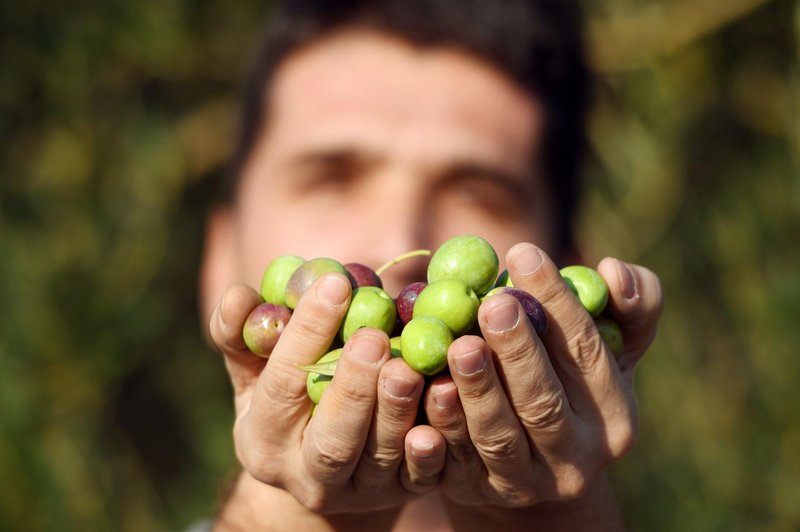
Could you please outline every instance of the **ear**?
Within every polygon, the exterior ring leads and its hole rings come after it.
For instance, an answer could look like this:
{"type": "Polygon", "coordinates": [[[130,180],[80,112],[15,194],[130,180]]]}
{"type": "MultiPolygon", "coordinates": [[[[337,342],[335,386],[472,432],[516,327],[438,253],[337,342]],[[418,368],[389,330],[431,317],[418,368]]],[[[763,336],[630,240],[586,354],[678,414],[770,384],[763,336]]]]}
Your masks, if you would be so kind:
{"type": "Polygon", "coordinates": [[[214,208],[206,221],[205,240],[199,279],[200,307],[201,317],[204,324],[208,323],[214,307],[219,301],[226,288],[232,283],[234,278],[235,258],[234,223],[232,209],[229,205],[214,208]]]}

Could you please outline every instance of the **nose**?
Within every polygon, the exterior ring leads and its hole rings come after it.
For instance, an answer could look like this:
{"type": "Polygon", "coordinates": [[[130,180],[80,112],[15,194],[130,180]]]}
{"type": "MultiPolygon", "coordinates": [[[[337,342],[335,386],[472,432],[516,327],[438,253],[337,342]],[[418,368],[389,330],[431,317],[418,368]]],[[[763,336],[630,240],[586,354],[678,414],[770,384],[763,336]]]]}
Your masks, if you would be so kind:
{"type": "MultiPolygon", "coordinates": [[[[386,187],[385,199],[375,202],[387,206],[375,214],[375,218],[366,223],[371,223],[370,234],[371,249],[366,254],[370,260],[369,264],[377,268],[409,252],[422,249],[430,249],[431,241],[431,231],[425,211],[425,200],[415,193],[412,187],[386,187]]],[[[425,280],[428,261],[428,256],[413,256],[388,267],[380,276],[389,295],[396,297],[400,290],[411,282],[425,280]]]]}

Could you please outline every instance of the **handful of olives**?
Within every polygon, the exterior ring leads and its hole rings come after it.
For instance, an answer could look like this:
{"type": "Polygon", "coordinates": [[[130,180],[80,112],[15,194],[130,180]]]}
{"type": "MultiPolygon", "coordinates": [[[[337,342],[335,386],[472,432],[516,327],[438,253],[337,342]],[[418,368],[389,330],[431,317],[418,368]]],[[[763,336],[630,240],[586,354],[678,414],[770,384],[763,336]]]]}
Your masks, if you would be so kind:
{"type": "MultiPolygon", "coordinates": [[[[307,261],[293,255],[284,255],[273,260],[264,273],[260,292],[265,302],[253,310],[244,325],[243,336],[249,349],[257,355],[268,357],[278,340],[303,292],[325,273],[338,272],[348,276],[353,287],[351,302],[340,326],[338,340],[316,364],[300,367],[308,372],[307,386],[309,397],[317,404],[333,377],[344,344],[356,330],[365,326],[383,330],[390,337],[392,356],[401,356],[412,369],[428,377],[442,372],[447,366],[447,351],[454,338],[476,331],[478,309],[483,299],[500,292],[510,294],[520,302],[537,334],[544,335],[548,327],[546,310],[536,298],[524,291],[514,288],[507,271],[499,272],[498,254],[485,239],[472,235],[461,235],[448,240],[433,253],[427,250],[413,251],[396,258],[376,270],[357,263],[342,264],[330,258],[317,258],[307,261]],[[419,255],[431,255],[426,281],[418,281],[406,286],[394,300],[382,287],[380,276],[385,270],[403,260],[419,255]]],[[[602,314],[608,299],[608,288],[600,275],[590,268],[575,265],[561,269],[562,278],[595,320],[600,334],[615,355],[622,349],[622,335],[618,324],[602,314]]]]}

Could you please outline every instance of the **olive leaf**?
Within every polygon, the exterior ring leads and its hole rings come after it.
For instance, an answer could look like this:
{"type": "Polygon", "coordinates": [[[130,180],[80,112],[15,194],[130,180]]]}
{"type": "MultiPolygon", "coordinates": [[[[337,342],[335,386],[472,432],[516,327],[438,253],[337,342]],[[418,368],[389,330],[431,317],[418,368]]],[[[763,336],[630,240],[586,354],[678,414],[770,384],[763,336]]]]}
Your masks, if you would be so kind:
{"type": "Polygon", "coordinates": [[[336,367],[339,359],[331,361],[324,362],[308,365],[296,365],[297,368],[307,372],[333,377],[335,373],[336,367]]]}

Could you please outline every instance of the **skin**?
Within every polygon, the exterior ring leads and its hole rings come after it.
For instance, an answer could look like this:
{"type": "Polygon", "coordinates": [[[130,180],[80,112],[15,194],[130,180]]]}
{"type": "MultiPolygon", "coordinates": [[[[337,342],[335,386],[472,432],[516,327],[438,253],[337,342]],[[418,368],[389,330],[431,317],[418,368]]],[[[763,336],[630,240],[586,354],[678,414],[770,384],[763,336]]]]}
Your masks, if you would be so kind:
{"type": "MultiPolygon", "coordinates": [[[[233,206],[216,211],[209,220],[201,290],[211,340],[224,355],[235,396],[234,442],[243,471],[217,522],[218,529],[283,529],[414,530],[483,529],[499,525],[512,529],[619,529],[621,525],[604,470],[629,450],[636,434],[636,409],[631,389],[633,368],[654,337],[661,306],[661,286],[650,270],[608,258],[597,266],[610,288],[609,311],[622,327],[626,343],[618,365],[600,340],[590,317],[562,281],[551,258],[574,262],[572,251],[555,247],[548,189],[535,164],[543,125],[540,104],[491,66],[455,49],[416,49],[390,36],[349,30],[325,38],[291,55],[279,69],[269,94],[270,120],[245,168],[233,206]],[[479,234],[490,242],[507,265],[515,285],[534,294],[548,309],[551,327],[543,338],[536,337],[514,297],[501,294],[487,299],[478,312],[485,340],[468,335],[456,341],[447,354],[453,377],[438,379],[424,394],[424,380],[400,359],[390,357],[388,339],[383,332],[361,328],[346,344],[334,378],[312,419],[304,373],[294,366],[312,363],[328,350],[351,296],[344,275],[326,274],[306,292],[268,362],[249,353],[241,340],[241,324],[259,299],[255,289],[264,268],[274,256],[291,253],[306,257],[324,256],[375,266],[415,248],[433,248],[459,233],[479,234]],[[419,401],[424,403],[431,426],[414,426],[419,401]]],[[[409,260],[384,273],[385,288],[394,296],[407,283],[425,278],[425,260],[409,260]]]]}

